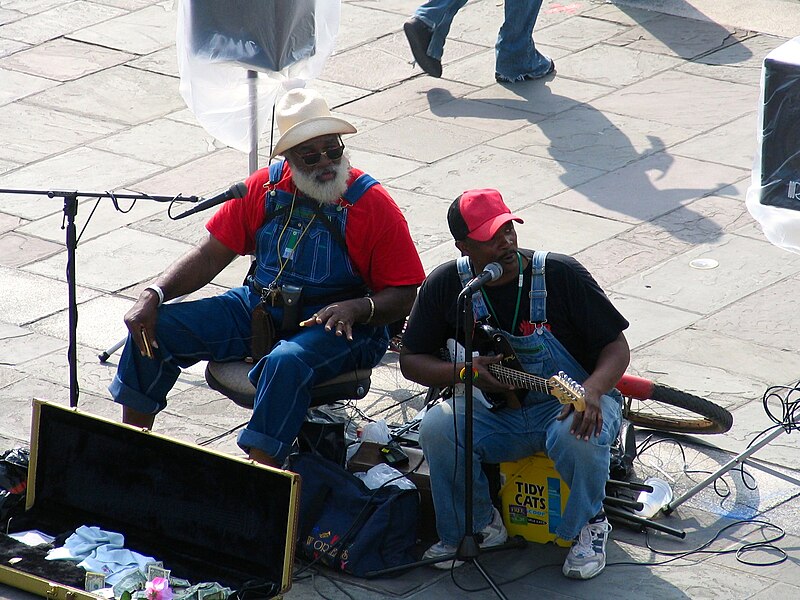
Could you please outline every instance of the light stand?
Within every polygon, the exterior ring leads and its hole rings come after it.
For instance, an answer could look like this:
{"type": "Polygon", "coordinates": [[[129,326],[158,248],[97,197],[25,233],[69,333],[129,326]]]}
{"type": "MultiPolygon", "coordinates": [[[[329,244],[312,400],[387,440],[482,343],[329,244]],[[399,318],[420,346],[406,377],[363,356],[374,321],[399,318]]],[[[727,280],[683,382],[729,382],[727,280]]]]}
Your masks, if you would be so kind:
{"type": "Polygon", "coordinates": [[[177,200],[184,200],[194,202],[199,201],[196,196],[187,197],[177,196],[154,196],[143,194],[113,194],[108,192],[48,191],[42,190],[0,189],[0,194],[6,193],[28,195],[41,195],[51,198],[60,197],[65,201],[63,210],[66,220],[66,241],[67,253],[66,276],[68,287],[68,315],[69,329],[68,356],[70,391],[70,407],[77,408],[79,392],[77,377],[77,318],[76,278],[75,273],[77,238],[75,221],[78,205],[78,198],[83,197],[144,200],[152,200],[160,202],[171,202],[177,200]]]}

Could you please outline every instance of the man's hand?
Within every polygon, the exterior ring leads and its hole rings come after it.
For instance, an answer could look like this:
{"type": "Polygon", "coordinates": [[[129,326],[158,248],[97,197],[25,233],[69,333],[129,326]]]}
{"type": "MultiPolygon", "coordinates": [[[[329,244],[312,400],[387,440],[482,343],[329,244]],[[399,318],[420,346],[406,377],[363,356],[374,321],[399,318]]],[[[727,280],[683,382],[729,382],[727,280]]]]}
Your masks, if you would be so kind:
{"type": "Polygon", "coordinates": [[[601,395],[595,391],[586,390],[584,398],[587,406],[583,412],[575,411],[572,403],[566,404],[557,418],[559,420],[564,420],[573,412],[573,419],[570,431],[576,438],[588,441],[592,434],[599,436],[602,429],[603,421],[603,417],[601,407],[601,395]]]}
{"type": "Polygon", "coordinates": [[[159,297],[151,290],[144,290],[136,303],[124,316],[125,323],[142,355],[149,358],[153,358],[152,349],[158,347],[155,335],[155,330],[159,297]],[[145,340],[150,343],[151,348],[147,347],[145,340]]]}
{"type": "Polygon", "coordinates": [[[486,392],[491,393],[509,392],[515,389],[512,385],[501,382],[490,373],[489,369],[489,365],[500,363],[503,359],[503,354],[492,356],[477,356],[473,358],[473,368],[477,370],[478,375],[474,382],[474,386],[486,392]]]}
{"type": "Polygon", "coordinates": [[[369,303],[364,297],[339,302],[326,306],[314,314],[310,318],[300,322],[300,327],[308,327],[316,325],[324,325],[326,331],[335,333],[338,337],[344,335],[352,342],[353,325],[359,322],[363,322],[366,318],[365,309],[369,315],[369,303]]]}

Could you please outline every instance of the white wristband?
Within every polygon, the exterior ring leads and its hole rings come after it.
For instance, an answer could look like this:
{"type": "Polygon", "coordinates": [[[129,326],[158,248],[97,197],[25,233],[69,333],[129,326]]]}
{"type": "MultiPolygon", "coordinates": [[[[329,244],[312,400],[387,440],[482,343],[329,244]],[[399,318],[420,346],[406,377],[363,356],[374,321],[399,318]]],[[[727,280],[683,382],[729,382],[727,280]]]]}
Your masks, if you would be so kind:
{"type": "Polygon", "coordinates": [[[151,285],[147,287],[146,286],[145,290],[150,290],[156,293],[158,297],[158,306],[161,306],[164,302],[164,292],[159,286],[155,285],[151,285]]]}

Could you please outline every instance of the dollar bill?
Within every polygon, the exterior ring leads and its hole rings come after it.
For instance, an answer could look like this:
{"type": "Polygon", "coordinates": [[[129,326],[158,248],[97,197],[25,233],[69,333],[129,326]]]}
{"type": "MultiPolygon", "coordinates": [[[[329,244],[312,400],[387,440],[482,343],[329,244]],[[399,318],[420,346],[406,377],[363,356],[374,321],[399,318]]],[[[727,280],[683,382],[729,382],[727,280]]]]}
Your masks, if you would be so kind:
{"type": "Polygon", "coordinates": [[[88,592],[93,592],[106,587],[105,574],[93,572],[86,572],[85,583],[84,589],[88,592]]]}
{"type": "Polygon", "coordinates": [[[171,570],[162,568],[164,566],[159,566],[154,563],[147,564],[147,582],[152,581],[158,577],[162,578],[169,582],[170,578],[171,570]]]}
{"type": "Polygon", "coordinates": [[[140,570],[134,568],[129,572],[118,582],[113,586],[113,590],[115,598],[120,598],[126,590],[131,597],[136,591],[144,589],[147,580],[140,570]]]}
{"type": "Polygon", "coordinates": [[[174,576],[170,576],[169,583],[170,587],[174,589],[177,588],[187,588],[191,586],[191,584],[188,580],[180,578],[174,576]]]}

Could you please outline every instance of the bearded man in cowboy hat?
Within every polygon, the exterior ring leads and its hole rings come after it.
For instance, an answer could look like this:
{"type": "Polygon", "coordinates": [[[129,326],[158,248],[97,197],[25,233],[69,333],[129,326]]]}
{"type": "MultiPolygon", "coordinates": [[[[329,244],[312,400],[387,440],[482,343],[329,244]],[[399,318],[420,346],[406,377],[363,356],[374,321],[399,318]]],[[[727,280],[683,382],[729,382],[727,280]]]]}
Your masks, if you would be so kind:
{"type": "Polygon", "coordinates": [[[384,188],[370,176],[351,167],[340,136],[357,132],[348,121],[332,116],[324,99],[312,89],[294,89],[285,94],[276,106],[276,118],[281,136],[270,158],[281,155],[285,158],[249,176],[244,197],[228,201],[207,221],[208,236],[159,276],[124,317],[130,333],[110,390],[115,401],[123,405],[123,422],[150,428],[156,414],[166,406],[166,398],[182,369],[201,360],[230,361],[254,357],[249,377],[256,389],[253,415],[237,442],[252,460],[280,467],[291,448],[310,403],[312,386],[345,372],[377,365],[389,345],[388,324],[403,319],[410,310],[424,272],[402,213],[384,188]],[[247,284],[212,298],[163,305],[164,301],[196,291],[211,281],[235,256],[252,254],[255,258],[247,284]],[[269,314],[277,327],[279,342],[261,358],[255,352],[251,317],[257,308],[269,314]],[[143,337],[153,341],[148,349],[143,337]]]}

